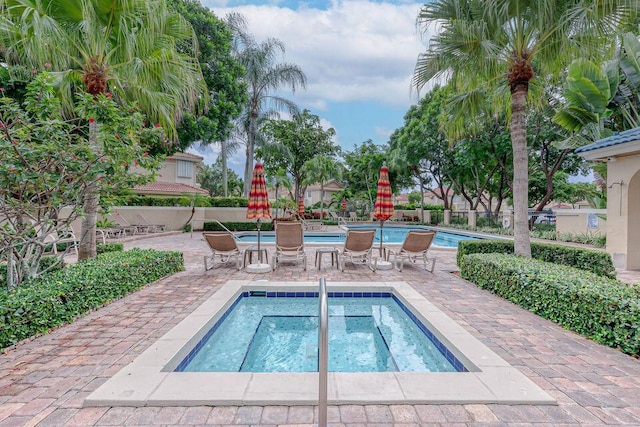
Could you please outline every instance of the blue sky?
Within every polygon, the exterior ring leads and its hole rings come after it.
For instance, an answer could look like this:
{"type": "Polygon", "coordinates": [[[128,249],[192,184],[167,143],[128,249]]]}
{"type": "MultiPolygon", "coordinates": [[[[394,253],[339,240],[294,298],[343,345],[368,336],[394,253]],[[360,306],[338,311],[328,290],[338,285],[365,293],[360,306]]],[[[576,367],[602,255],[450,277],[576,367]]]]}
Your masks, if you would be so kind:
{"type": "MultiPolygon", "coordinates": [[[[354,145],[370,139],[379,144],[386,143],[391,132],[403,124],[403,117],[410,105],[418,101],[417,94],[411,91],[410,81],[417,56],[425,47],[415,26],[416,15],[422,3],[400,1],[390,2],[353,0],[328,2],[319,0],[303,1],[281,0],[201,0],[202,4],[221,17],[232,11],[241,13],[247,18],[249,30],[259,41],[272,36],[283,41],[286,47],[283,61],[298,64],[308,77],[307,91],[281,94],[320,117],[322,125],[336,129],[336,142],[345,150],[352,150],[354,145]]],[[[240,172],[244,164],[243,149],[232,158],[231,167],[240,172]]],[[[205,163],[212,163],[217,154],[215,148],[205,154],[205,163]]]]}

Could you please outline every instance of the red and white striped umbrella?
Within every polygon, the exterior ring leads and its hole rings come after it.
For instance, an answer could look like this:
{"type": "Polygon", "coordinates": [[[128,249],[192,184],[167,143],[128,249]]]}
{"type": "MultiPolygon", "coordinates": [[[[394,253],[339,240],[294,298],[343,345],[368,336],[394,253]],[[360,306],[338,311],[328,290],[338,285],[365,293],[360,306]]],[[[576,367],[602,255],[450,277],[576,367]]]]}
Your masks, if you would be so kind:
{"type": "Polygon", "coordinates": [[[302,217],[303,217],[305,213],[305,209],[304,200],[302,195],[299,196],[298,205],[298,215],[302,217]]]}
{"type": "Polygon", "coordinates": [[[248,219],[270,219],[271,217],[270,205],[266,185],[264,168],[261,163],[256,163],[254,167],[252,180],[249,195],[246,217],[248,219]]]}
{"type": "Polygon", "coordinates": [[[386,163],[383,163],[380,172],[377,188],[377,192],[374,210],[374,217],[380,221],[380,256],[383,256],[383,234],[382,232],[384,221],[388,219],[394,215],[394,211],[391,188],[388,170],[386,163]]]}
{"type": "Polygon", "coordinates": [[[258,237],[257,242],[259,265],[263,265],[262,252],[260,246],[260,236],[261,228],[260,223],[261,219],[270,219],[271,217],[270,206],[268,198],[268,192],[266,187],[265,174],[262,164],[256,163],[254,167],[252,180],[250,190],[246,218],[249,219],[257,219],[257,227],[258,237]]]}
{"type": "Polygon", "coordinates": [[[347,202],[346,197],[343,197],[341,205],[341,209],[344,211],[346,210],[347,206],[347,202]]]}
{"type": "Polygon", "coordinates": [[[377,186],[377,192],[374,210],[374,217],[381,221],[387,220],[394,215],[394,211],[391,188],[388,169],[385,162],[380,171],[379,180],[377,186]]]}

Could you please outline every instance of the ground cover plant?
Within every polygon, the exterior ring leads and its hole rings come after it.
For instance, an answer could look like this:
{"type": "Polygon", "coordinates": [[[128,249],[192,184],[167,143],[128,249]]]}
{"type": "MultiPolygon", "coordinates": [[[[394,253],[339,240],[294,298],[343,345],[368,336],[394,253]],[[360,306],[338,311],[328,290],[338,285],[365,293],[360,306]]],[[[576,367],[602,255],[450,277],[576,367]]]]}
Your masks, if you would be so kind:
{"type": "MultiPolygon", "coordinates": [[[[611,278],[615,278],[615,269],[610,254],[600,251],[554,244],[538,243],[531,243],[532,258],[544,261],[551,262],[589,271],[598,275],[611,278]]],[[[459,243],[456,261],[459,267],[465,255],[476,253],[491,253],[514,254],[514,245],[513,241],[505,240],[479,240],[477,241],[463,241],[459,243]]]]}
{"type": "Polygon", "coordinates": [[[27,338],[46,332],[55,327],[72,321],[79,316],[139,289],[148,284],[173,273],[184,270],[184,262],[181,252],[164,252],[147,249],[134,249],[124,252],[118,251],[101,254],[96,258],[41,276],[11,291],[0,291],[0,348],[5,348],[27,338]]]}
{"type": "Polygon", "coordinates": [[[637,357],[640,353],[640,285],[636,284],[632,285],[576,268],[513,255],[493,253],[483,254],[464,255],[459,261],[462,277],[477,285],[541,316],[602,344],[610,346],[637,357]]]}

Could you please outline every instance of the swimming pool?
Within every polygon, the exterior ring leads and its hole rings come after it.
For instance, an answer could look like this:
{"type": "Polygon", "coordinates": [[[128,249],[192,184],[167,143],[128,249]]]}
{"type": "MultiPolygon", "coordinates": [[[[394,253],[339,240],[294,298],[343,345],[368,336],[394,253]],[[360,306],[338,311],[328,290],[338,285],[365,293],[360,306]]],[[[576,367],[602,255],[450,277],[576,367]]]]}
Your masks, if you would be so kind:
{"type": "MultiPolygon", "coordinates": [[[[433,245],[438,247],[457,248],[459,242],[465,240],[474,240],[481,239],[481,237],[468,234],[437,230],[433,245]]],[[[430,230],[426,227],[414,226],[383,226],[383,243],[396,244],[402,243],[406,235],[409,230],[430,230]]],[[[304,239],[305,243],[310,243],[343,244],[345,240],[346,232],[304,232],[304,239]]],[[[235,234],[239,241],[249,243],[257,242],[257,232],[242,232],[235,234]]],[[[350,225],[349,229],[376,229],[375,241],[380,242],[380,227],[375,225],[350,225]]],[[[261,242],[268,243],[275,243],[275,232],[261,232],[261,242]]]]}
{"type": "MultiPolygon", "coordinates": [[[[244,292],[198,343],[177,368],[177,372],[318,372],[318,296],[312,292],[307,293],[279,292],[255,294],[244,292]]],[[[329,298],[329,372],[457,372],[466,370],[460,361],[391,293],[339,293],[331,292],[329,298]]]]}
{"type": "MultiPolygon", "coordinates": [[[[285,282],[281,281],[260,283],[250,280],[229,280],[183,320],[85,398],[83,406],[159,406],[318,405],[318,372],[175,372],[180,363],[244,292],[289,293],[313,293],[319,291],[317,282],[285,282]]],[[[469,371],[456,372],[329,372],[328,404],[469,404],[473,403],[528,404],[555,404],[555,400],[524,375],[504,360],[421,295],[410,285],[402,281],[379,282],[330,282],[328,292],[390,293],[405,305],[469,371]]]]}

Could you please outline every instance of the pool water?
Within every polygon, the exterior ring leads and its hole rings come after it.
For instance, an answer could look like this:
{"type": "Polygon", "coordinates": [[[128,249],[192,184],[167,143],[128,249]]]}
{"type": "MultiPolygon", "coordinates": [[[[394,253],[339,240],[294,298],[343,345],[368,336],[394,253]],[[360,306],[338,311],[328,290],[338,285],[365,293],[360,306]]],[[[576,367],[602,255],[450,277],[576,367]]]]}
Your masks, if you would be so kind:
{"type": "MultiPolygon", "coordinates": [[[[297,295],[302,297],[253,297],[248,294],[239,298],[218,323],[213,327],[175,370],[187,372],[316,372],[318,363],[318,297],[312,293],[297,295]]],[[[330,293],[329,304],[329,370],[335,372],[387,372],[398,371],[453,372],[465,370],[461,363],[422,325],[417,323],[415,316],[409,317],[405,307],[391,294],[378,294],[374,296],[345,297],[330,293]]]]}
{"type": "MultiPolygon", "coordinates": [[[[345,239],[346,233],[338,232],[304,232],[304,239],[305,243],[329,243],[343,244],[345,239]]],[[[433,242],[433,246],[448,247],[457,247],[459,242],[465,240],[476,240],[480,238],[470,235],[438,231],[433,242]]],[[[406,235],[409,230],[425,230],[425,228],[417,227],[383,227],[383,243],[402,243],[406,235]]],[[[236,235],[240,241],[249,243],[258,241],[256,232],[243,232],[236,235]]],[[[360,226],[350,226],[349,229],[376,229],[375,241],[380,242],[380,226],[362,225],[360,226]]],[[[261,232],[261,242],[270,243],[275,243],[275,237],[274,232],[261,232]]]]}

